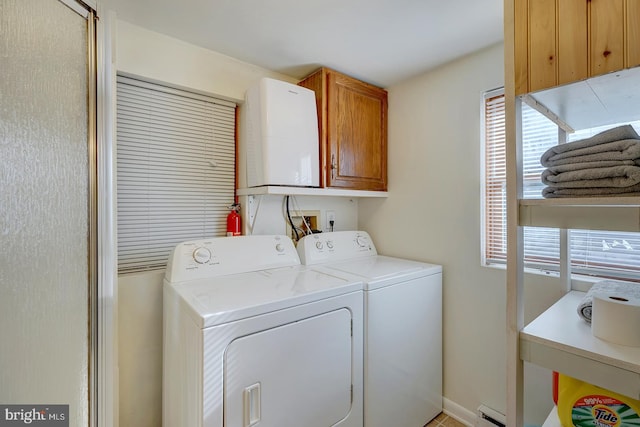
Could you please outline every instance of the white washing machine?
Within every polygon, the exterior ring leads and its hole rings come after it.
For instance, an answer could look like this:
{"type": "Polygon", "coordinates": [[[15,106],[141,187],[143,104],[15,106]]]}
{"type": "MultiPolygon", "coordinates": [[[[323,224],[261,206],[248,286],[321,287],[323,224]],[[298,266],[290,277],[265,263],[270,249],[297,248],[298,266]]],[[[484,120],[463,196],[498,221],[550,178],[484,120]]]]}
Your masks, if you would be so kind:
{"type": "Polygon", "coordinates": [[[363,426],[363,304],[362,281],[302,266],[292,241],[284,236],[242,236],[209,239],[180,243],[169,258],[164,285],[163,427],[326,427],[330,426],[359,427],[363,426]]]}
{"type": "Polygon", "coordinates": [[[364,396],[364,426],[369,427],[422,427],[442,411],[442,266],[379,255],[368,233],[361,231],[347,231],[315,234],[304,237],[298,244],[297,249],[303,264],[321,266],[324,271],[353,274],[363,278],[365,303],[364,396]]]}

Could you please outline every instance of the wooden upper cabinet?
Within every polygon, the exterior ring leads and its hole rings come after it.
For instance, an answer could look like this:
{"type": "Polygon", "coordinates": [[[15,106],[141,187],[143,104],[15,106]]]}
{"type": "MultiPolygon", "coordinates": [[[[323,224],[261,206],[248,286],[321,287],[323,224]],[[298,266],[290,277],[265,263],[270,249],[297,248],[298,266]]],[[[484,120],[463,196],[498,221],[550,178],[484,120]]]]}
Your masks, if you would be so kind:
{"type": "Polygon", "coordinates": [[[591,77],[640,65],[640,0],[515,0],[514,9],[515,31],[514,39],[515,51],[515,86],[516,94],[523,94],[585,79],[591,77]]]}
{"type": "Polygon", "coordinates": [[[318,105],[318,112],[321,154],[321,183],[323,187],[333,187],[349,189],[380,191],[387,191],[387,94],[385,90],[350,77],[327,68],[322,68],[298,84],[315,91],[318,105]]]}

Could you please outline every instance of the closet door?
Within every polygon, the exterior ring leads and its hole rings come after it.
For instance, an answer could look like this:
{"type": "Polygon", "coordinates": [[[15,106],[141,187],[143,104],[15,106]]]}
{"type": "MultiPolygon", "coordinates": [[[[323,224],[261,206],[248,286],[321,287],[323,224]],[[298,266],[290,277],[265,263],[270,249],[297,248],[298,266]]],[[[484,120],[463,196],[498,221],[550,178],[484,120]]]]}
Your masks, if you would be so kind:
{"type": "Polygon", "coordinates": [[[70,426],[90,426],[89,405],[89,386],[93,372],[90,362],[91,335],[90,305],[94,258],[92,249],[94,224],[92,203],[95,161],[90,137],[93,121],[88,107],[93,87],[89,73],[96,72],[88,59],[92,25],[90,13],[73,1],[37,0],[1,0],[0,5],[0,204],[2,211],[0,223],[0,405],[23,405],[25,412],[34,408],[41,416],[65,416],[63,410],[53,404],[68,406],[66,417],[70,426]]]}

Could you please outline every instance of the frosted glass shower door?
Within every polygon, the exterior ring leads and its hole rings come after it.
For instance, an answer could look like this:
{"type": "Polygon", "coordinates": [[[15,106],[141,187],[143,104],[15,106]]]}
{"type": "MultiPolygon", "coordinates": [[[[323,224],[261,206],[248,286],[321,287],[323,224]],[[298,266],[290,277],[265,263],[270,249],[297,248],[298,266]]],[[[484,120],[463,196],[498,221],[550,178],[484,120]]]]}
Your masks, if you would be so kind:
{"type": "Polygon", "coordinates": [[[58,0],[0,0],[0,219],[0,405],[15,404],[69,405],[69,426],[89,426],[90,342],[91,254],[90,232],[92,222],[90,211],[92,172],[89,114],[90,63],[88,56],[90,22],[71,8],[58,0]]]}

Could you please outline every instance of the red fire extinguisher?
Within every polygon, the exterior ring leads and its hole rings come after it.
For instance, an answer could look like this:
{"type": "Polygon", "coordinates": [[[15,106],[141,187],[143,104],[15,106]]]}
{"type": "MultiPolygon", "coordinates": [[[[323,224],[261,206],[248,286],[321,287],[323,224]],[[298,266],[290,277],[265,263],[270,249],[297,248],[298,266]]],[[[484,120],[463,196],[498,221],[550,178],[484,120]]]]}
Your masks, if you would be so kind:
{"type": "Polygon", "coordinates": [[[231,210],[227,217],[227,236],[237,236],[241,235],[241,216],[239,215],[240,205],[239,203],[234,203],[228,208],[231,210]]]}

